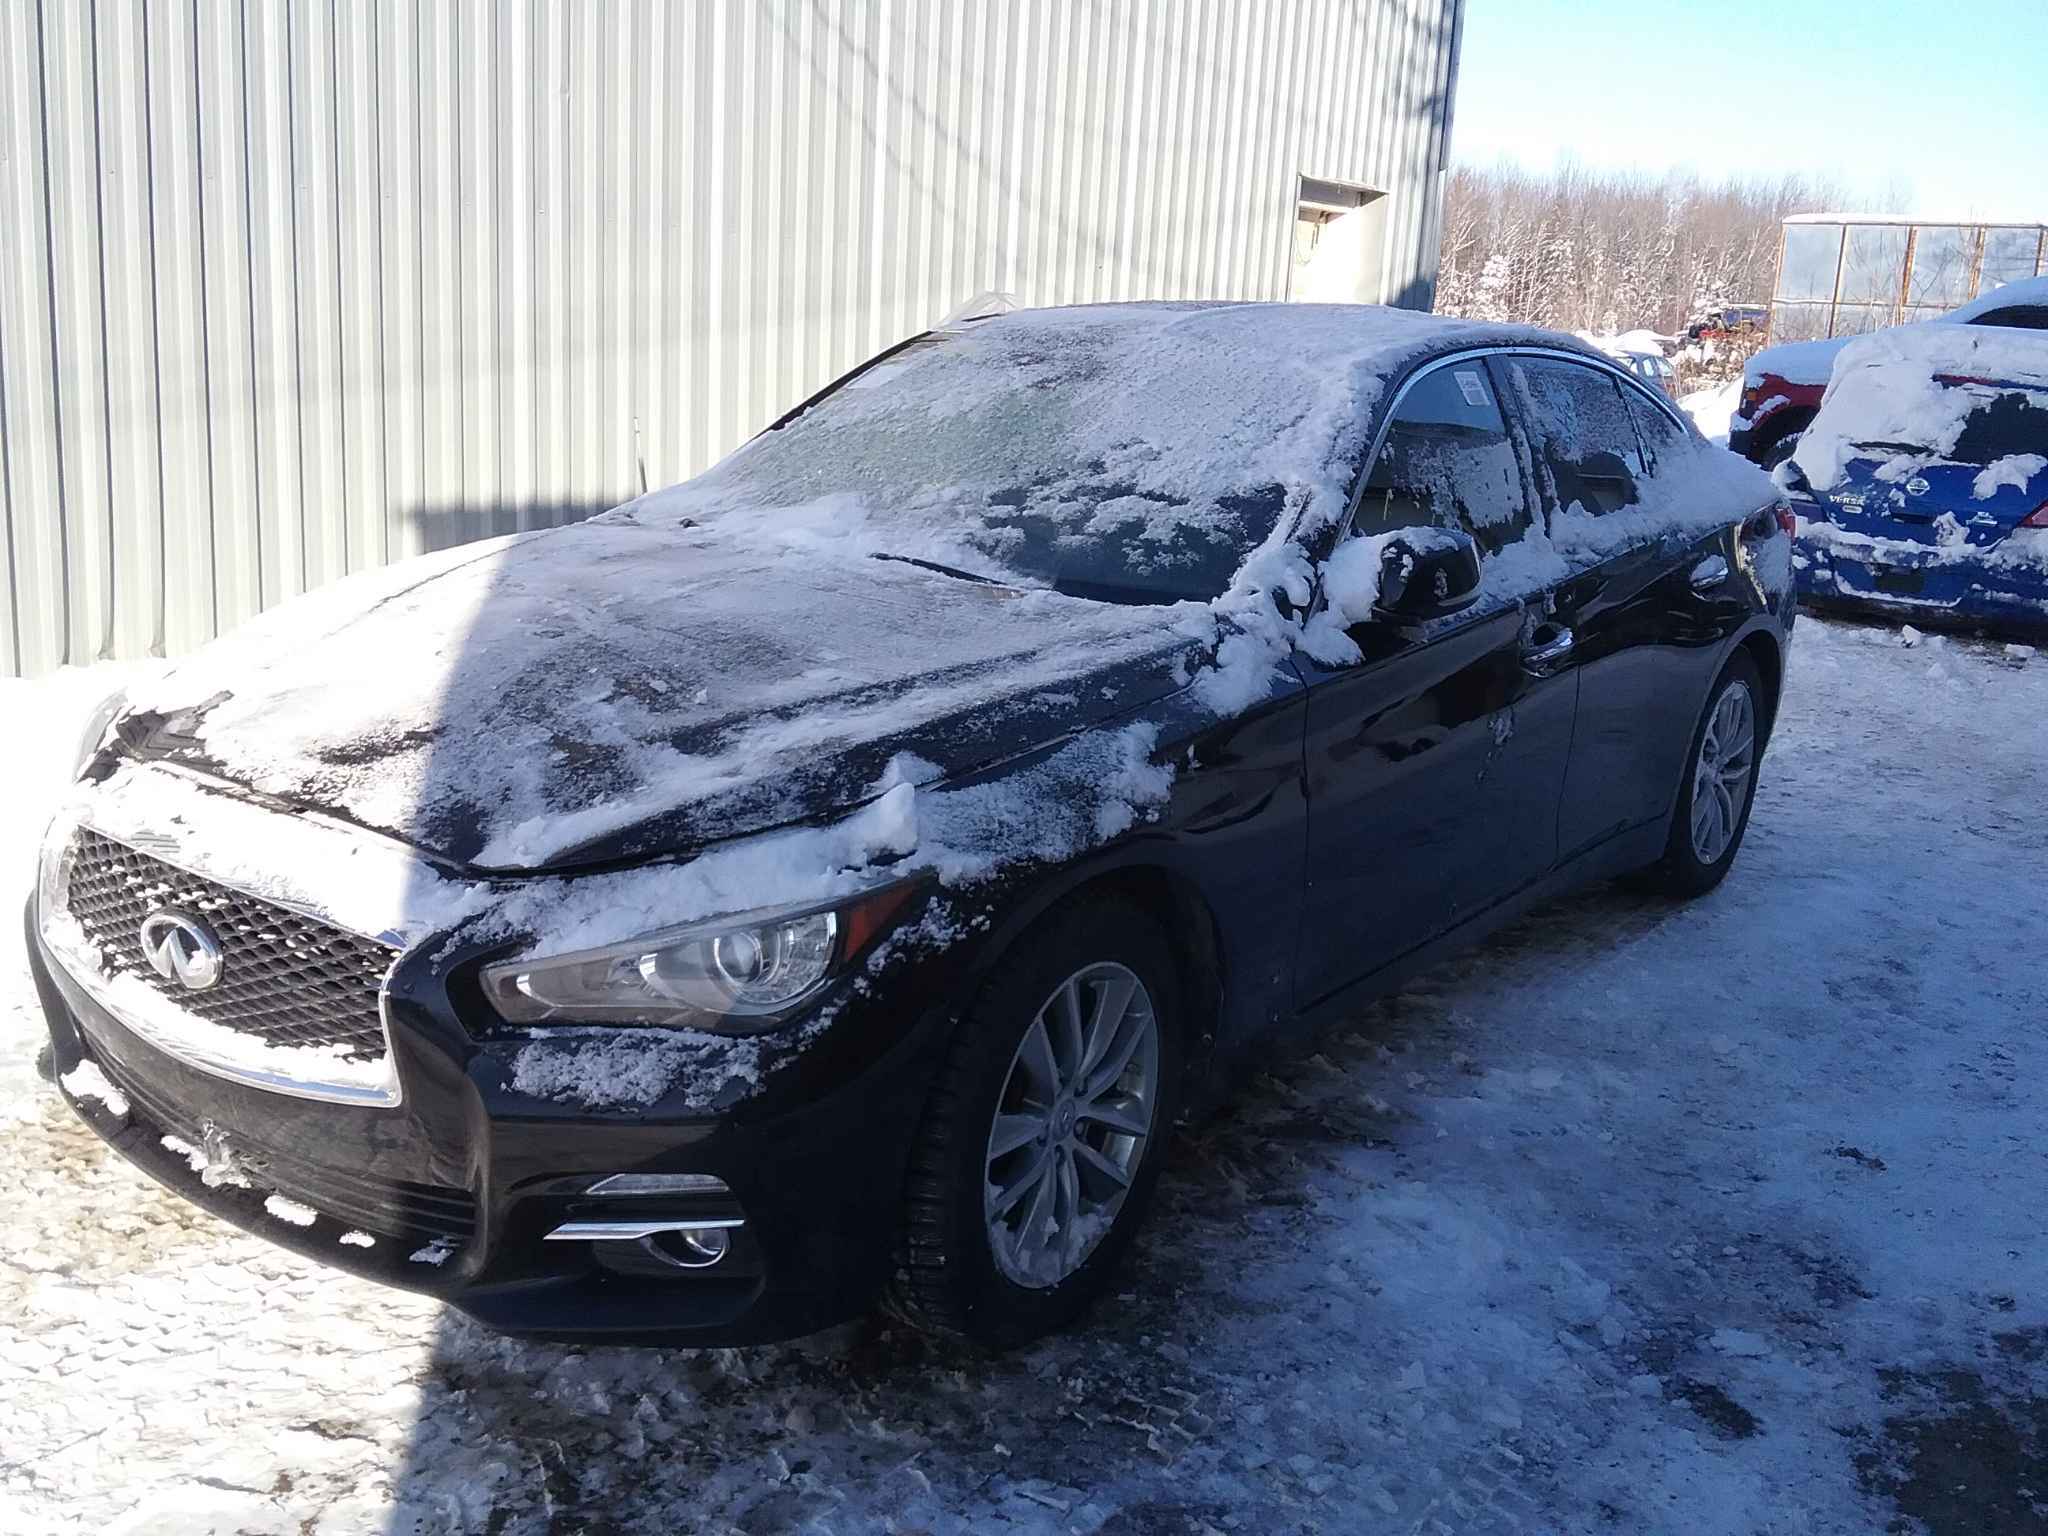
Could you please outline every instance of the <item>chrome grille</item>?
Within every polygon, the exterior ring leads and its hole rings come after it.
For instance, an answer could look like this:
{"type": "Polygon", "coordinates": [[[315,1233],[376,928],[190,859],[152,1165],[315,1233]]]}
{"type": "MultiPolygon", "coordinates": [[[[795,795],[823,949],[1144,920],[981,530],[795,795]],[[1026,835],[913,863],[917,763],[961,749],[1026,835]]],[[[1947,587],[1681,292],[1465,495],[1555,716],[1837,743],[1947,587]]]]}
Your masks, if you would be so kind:
{"type": "Polygon", "coordinates": [[[65,907],[97,948],[110,971],[134,975],[190,1014],[277,1047],[340,1047],[349,1059],[372,1060],[384,1055],[385,1041],[379,1005],[382,982],[396,954],[392,949],[260,898],[178,868],[88,828],[80,830],[73,842],[66,876],[65,907]],[[158,973],[146,960],[138,932],[146,915],[167,905],[201,917],[219,937],[223,960],[221,979],[211,988],[195,992],[158,973]]]}

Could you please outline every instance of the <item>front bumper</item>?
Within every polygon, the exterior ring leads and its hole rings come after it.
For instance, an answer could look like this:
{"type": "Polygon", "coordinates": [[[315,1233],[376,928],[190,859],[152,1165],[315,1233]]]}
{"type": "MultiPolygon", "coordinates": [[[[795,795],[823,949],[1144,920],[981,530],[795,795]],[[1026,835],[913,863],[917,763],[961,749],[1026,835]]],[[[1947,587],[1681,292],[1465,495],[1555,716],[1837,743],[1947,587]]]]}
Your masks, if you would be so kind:
{"type": "Polygon", "coordinates": [[[870,1306],[892,1265],[908,1151],[951,1016],[943,1002],[907,996],[919,975],[951,968],[948,956],[860,999],[760,1093],[722,1112],[672,1110],[664,1103],[611,1111],[535,1097],[512,1086],[520,1040],[493,1041],[464,1029],[446,971],[398,966],[388,996],[390,1047],[404,1092],[398,1106],[372,1107],[292,1098],[197,1070],[126,1027],[70,976],[45,945],[30,910],[28,947],[60,1077],[91,1061],[127,1102],[118,1114],[101,1095],[63,1090],[74,1110],[117,1150],[171,1190],[241,1227],[337,1268],[443,1298],[491,1327],[530,1337],[692,1345],[760,1342],[816,1331],[870,1306]],[[633,1242],[545,1241],[566,1221],[740,1219],[725,1258],[704,1268],[678,1268],[633,1242]],[[711,1174],[731,1192],[620,1198],[587,1195],[595,1180],[619,1172],[711,1174]]]}

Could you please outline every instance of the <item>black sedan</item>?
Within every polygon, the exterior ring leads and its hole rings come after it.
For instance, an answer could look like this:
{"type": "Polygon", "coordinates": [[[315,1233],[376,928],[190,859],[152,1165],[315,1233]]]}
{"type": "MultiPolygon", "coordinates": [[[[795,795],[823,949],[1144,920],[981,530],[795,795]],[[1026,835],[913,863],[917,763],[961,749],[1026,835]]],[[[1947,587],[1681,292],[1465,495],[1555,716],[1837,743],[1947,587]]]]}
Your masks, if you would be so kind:
{"type": "Polygon", "coordinates": [[[439,1295],[495,1327],[540,1336],[730,1343],[812,1331],[882,1301],[922,1325],[1001,1345],[1057,1328],[1100,1291],[1139,1227],[1174,1124],[1280,1045],[1561,890],[1625,874],[1677,896],[1710,891],[1737,857],[1777,702],[1792,618],[1788,514],[1761,473],[1705,443],[1667,400],[1568,338],[1366,307],[1161,304],[1018,312],[915,337],[838,381],[697,479],[578,526],[473,545],[352,578],[272,612],[100,712],[41,856],[31,946],[63,1091],[94,1128],[159,1180],[229,1219],[347,1269],[439,1295]]]}

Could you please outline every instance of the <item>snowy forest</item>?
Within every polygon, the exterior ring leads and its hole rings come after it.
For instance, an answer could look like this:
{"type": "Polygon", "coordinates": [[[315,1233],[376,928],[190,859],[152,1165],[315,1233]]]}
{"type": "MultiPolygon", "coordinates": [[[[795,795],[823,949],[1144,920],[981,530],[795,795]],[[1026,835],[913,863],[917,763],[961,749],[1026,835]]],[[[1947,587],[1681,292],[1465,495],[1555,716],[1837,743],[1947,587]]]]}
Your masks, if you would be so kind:
{"type": "Polygon", "coordinates": [[[1673,334],[1713,304],[1768,301],[1775,273],[1780,222],[1788,214],[1825,208],[1837,194],[1829,184],[1795,176],[1709,183],[1677,173],[1660,178],[1591,171],[1568,163],[1546,173],[1511,167],[1453,167],[1447,178],[1437,310],[1448,315],[1532,323],[1556,329],[1611,333],[1642,327],[1673,334]]]}

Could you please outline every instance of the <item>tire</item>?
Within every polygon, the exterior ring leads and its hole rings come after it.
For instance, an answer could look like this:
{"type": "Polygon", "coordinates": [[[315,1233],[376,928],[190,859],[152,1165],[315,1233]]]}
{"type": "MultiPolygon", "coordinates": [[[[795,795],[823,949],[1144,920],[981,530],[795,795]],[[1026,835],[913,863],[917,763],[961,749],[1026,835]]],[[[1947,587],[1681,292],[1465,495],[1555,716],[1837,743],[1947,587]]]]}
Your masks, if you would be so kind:
{"type": "Polygon", "coordinates": [[[1697,897],[1713,889],[1724,879],[1739,853],[1753,806],[1762,746],[1774,704],[1766,695],[1758,668],[1746,653],[1737,652],[1717,679],[1691,739],[1665,853],[1645,874],[1650,889],[1681,898],[1697,897]],[[1723,736],[1733,713],[1747,707],[1747,748],[1740,783],[1729,776],[1741,753],[1723,736]],[[1700,796],[1717,780],[1720,791],[1702,812],[1700,796]],[[1709,836],[1701,838],[1702,822],[1709,836]]]}
{"type": "Polygon", "coordinates": [[[1757,461],[1759,467],[1769,473],[1789,459],[1796,450],[1804,431],[1804,427],[1798,427],[1784,433],[1763,450],[1757,461]]]}
{"type": "Polygon", "coordinates": [[[1018,1346],[1064,1327],[1102,1293],[1143,1221],[1178,1107],[1181,1052],[1177,966],[1160,927],[1133,908],[1111,900],[1087,900],[1048,916],[1021,938],[988,979],[958,1027],[923,1117],[911,1158],[901,1249],[885,1305],[915,1326],[998,1350],[1018,1346]],[[1071,1084],[1077,1049],[1082,1066],[1078,1090],[1047,1091],[1048,1070],[1071,1084]],[[1106,1020],[1127,979],[1134,985],[1115,1029],[1106,1020]],[[1135,1042],[1119,1075],[1105,1078],[1127,1041],[1135,1042]],[[1100,1024],[1108,1042],[1094,1051],[1089,1024],[1100,1024]],[[1029,1133],[1034,1139],[998,1152],[996,1144],[1029,1133]],[[1119,1194],[1114,1171],[1129,1181],[1119,1194]]]}

